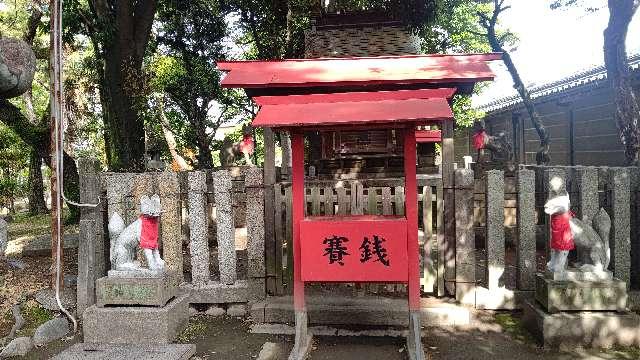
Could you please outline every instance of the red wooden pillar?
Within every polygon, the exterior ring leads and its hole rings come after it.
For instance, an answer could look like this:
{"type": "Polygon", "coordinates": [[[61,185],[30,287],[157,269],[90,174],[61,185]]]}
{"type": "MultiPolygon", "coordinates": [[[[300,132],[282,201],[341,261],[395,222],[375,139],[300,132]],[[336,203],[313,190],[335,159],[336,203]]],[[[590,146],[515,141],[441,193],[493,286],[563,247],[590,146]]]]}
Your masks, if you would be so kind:
{"type": "Polygon", "coordinates": [[[292,210],[293,238],[294,294],[294,308],[296,312],[306,311],[304,288],[304,284],[301,273],[301,248],[300,223],[304,218],[305,195],[304,192],[304,134],[300,131],[292,130],[292,193],[292,210]]]}
{"type": "Polygon", "coordinates": [[[407,221],[407,240],[408,262],[408,284],[409,306],[410,311],[420,310],[420,285],[419,262],[418,225],[417,196],[416,171],[416,149],[415,126],[410,126],[404,130],[404,161],[405,183],[405,214],[407,221]]]}

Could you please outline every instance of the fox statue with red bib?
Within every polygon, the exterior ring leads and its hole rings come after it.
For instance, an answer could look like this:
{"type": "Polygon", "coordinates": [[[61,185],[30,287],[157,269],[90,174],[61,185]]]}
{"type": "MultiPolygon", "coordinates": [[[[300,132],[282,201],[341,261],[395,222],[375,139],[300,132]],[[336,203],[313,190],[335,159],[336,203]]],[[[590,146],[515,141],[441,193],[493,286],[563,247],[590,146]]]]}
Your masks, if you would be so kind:
{"type": "Polygon", "coordinates": [[[609,234],[611,226],[611,219],[602,207],[592,220],[591,225],[575,217],[571,211],[569,195],[565,188],[564,181],[557,177],[550,179],[549,198],[544,207],[545,213],[551,216],[551,237],[550,241],[551,255],[550,260],[547,264],[547,271],[561,274],[567,272],[567,259],[569,252],[575,248],[578,254],[578,261],[577,266],[581,272],[595,272],[599,273],[606,272],[610,261],[609,234]]]}
{"type": "Polygon", "coordinates": [[[112,215],[109,221],[108,227],[111,240],[111,247],[110,258],[112,266],[112,270],[123,271],[135,271],[143,269],[135,258],[138,246],[142,249],[150,271],[164,271],[164,262],[160,256],[158,242],[158,232],[161,209],[160,199],[158,195],[149,196],[141,196],[140,205],[141,214],[137,220],[125,228],[124,221],[120,215],[116,213],[112,215]]]}

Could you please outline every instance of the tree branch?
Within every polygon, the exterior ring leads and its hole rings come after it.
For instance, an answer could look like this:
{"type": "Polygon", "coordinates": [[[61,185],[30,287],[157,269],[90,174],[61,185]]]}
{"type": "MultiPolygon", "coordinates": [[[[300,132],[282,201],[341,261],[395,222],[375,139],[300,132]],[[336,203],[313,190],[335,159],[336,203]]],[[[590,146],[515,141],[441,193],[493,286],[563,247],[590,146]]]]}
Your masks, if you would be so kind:
{"type": "Polygon", "coordinates": [[[37,33],[38,26],[41,24],[41,19],[43,14],[38,6],[34,6],[30,16],[27,23],[27,28],[23,36],[23,40],[33,47],[33,42],[37,33]]]}

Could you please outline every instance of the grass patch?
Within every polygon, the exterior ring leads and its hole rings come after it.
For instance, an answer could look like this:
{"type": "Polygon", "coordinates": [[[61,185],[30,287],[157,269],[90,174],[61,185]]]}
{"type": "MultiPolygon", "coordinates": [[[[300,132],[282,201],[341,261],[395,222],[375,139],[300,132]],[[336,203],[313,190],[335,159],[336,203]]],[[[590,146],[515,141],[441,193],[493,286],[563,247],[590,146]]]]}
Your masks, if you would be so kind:
{"type": "Polygon", "coordinates": [[[23,307],[21,312],[25,320],[25,324],[23,328],[18,332],[17,336],[31,336],[39,326],[50,320],[54,319],[54,314],[50,311],[41,307],[34,301],[30,301],[23,307]]]}
{"type": "MultiPolygon", "coordinates": [[[[16,333],[16,337],[27,336],[32,336],[38,327],[48,321],[54,318],[53,312],[43,308],[34,301],[29,301],[20,309],[25,322],[24,326],[16,333]]],[[[11,311],[9,310],[0,316],[0,338],[7,335],[16,322],[11,311]]]]}
{"type": "MultiPolygon", "coordinates": [[[[27,213],[19,213],[14,215],[13,216],[13,220],[9,223],[8,230],[9,238],[13,240],[22,237],[35,237],[50,234],[51,224],[51,215],[49,214],[30,215],[27,213]]],[[[77,232],[77,225],[65,225],[64,229],[64,233],[68,233],[77,232]]],[[[65,216],[68,211],[65,210],[65,216]]]]}
{"type": "Polygon", "coordinates": [[[188,343],[200,338],[203,338],[206,333],[208,329],[208,319],[203,316],[198,316],[194,317],[191,317],[187,326],[184,331],[177,336],[177,343],[188,343]]]}
{"type": "Polygon", "coordinates": [[[516,340],[522,343],[533,344],[536,342],[522,324],[521,320],[515,317],[510,313],[499,313],[494,316],[495,321],[503,328],[503,330],[516,340]]]}

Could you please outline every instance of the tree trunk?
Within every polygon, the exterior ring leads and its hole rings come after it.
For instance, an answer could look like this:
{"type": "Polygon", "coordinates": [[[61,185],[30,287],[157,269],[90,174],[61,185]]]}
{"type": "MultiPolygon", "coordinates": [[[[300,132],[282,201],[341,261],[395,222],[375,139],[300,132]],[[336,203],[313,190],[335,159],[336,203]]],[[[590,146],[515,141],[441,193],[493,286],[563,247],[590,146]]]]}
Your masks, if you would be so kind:
{"type": "Polygon", "coordinates": [[[134,82],[141,81],[140,76],[142,71],[129,63],[126,59],[119,56],[124,49],[110,49],[111,55],[105,59],[105,71],[101,94],[103,108],[105,112],[104,116],[105,126],[105,141],[108,151],[107,157],[110,170],[115,171],[143,171],[145,167],[145,141],[144,122],[138,111],[140,104],[141,97],[135,93],[136,89],[134,82]]]}
{"type": "Polygon", "coordinates": [[[112,2],[90,0],[93,18],[86,17],[82,20],[90,31],[89,35],[101,61],[96,61],[96,69],[100,78],[100,91],[105,129],[105,145],[109,167],[113,171],[142,171],[145,167],[145,139],[144,122],[140,112],[146,107],[145,76],[142,66],[157,6],[157,0],[124,0],[112,2]]]}
{"type": "Polygon", "coordinates": [[[209,138],[203,129],[196,129],[196,145],[198,152],[197,158],[198,162],[198,169],[213,169],[213,160],[210,145],[209,138]]]}
{"type": "MultiPolygon", "coordinates": [[[[39,126],[30,123],[29,121],[15,105],[4,99],[0,99],[0,121],[13,130],[22,140],[33,148],[40,158],[44,160],[47,166],[51,167],[50,138],[50,130],[48,125],[39,126]]],[[[73,158],[66,152],[64,154],[64,192],[68,199],[75,200],[79,200],[79,178],[75,162],[73,158]]],[[[66,219],[67,222],[77,222],[79,218],[79,210],[76,206],[69,205],[69,215],[66,219]]],[[[48,110],[42,117],[46,119],[50,118],[48,110]]]]}
{"type": "Polygon", "coordinates": [[[29,213],[33,215],[46,213],[47,209],[44,196],[44,188],[41,168],[42,164],[42,160],[36,151],[32,150],[30,155],[29,174],[29,193],[28,197],[29,213]]]}
{"type": "Polygon", "coordinates": [[[549,150],[550,146],[550,137],[536,110],[532,99],[529,92],[522,81],[515,65],[512,61],[509,53],[503,50],[503,60],[514,82],[514,87],[518,92],[528,113],[534,127],[540,140],[540,147],[536,154],[536,161],[537,165],[548,165],[550,162],[549,150]]]}
{"type": "Polygon", "coordinates": [[[158,114],[160,118],[160,122],[162,127],[163,134],[174,163],[180,171],[187,171],[192,169],[184,158],[178,153],[177,148],[177,143],[175,139],[174,135],[170,129],[169,122],[166,116],[164,109],[164,100],[162,96],[159,96],[156,100],[158,105],[157,106],[158,114]]]}
{"type": "Polygon", "coordinates": [[[628,0],[609,0],[608,4],[610,15],[608,25],[604,33],[604,55],[608,78],[613,89],[615,109],[614,117],[621,141],[625,149],[625,163],[630,166],[640,166],[639,150],[640,144],[640,133],[638,127],[640,120],[640,107],[632,86],[631,78],[626,49],[626,39],[629,25],[638,7],[638,1],[628,0]]]}
{"type": "Polygon", "coordinates": [[[516,67],[511,58],[509,53],[504,49],[496,33],[496,25],[501,12],[508,9],[510,7],[503,7],[503,1],[494,0],[494,10],[491,18],[481,13],[478,14],[481,20],[481,24],[487,32],[487,38],[493,51],[503,53],[502,59],[512,78],[514,86],[521,98],[530,118],[540,140],[540,147],[536,154],[536,163],[539,165],[548,165],[550,161],[549,151],[550,143],[549,135],[544,126],[536,110],[532,99],[529,92],[523,82],[516,67]]]}

